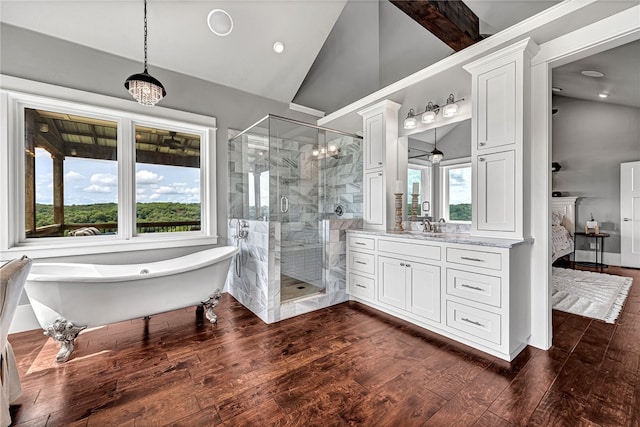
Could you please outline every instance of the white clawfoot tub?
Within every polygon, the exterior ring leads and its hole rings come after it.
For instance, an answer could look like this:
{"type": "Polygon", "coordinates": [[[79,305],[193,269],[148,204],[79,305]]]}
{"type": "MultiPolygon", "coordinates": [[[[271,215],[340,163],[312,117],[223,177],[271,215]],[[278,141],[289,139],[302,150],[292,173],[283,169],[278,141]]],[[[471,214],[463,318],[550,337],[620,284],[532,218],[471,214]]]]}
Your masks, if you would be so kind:
{"type": "Polygon", "coordinates": [[[224,285],[232,257],[238,252],[238,247],[222,246],[163,261],[138,264],[110,265],[70,263],[34,263],[25,285],[25,289],[37,319],[44,332],[62,345],[56,360],[60,362],[66,361],[73,350],[75,338],[82,329],[151,315],[200,304],[204,305],[208,319],[214,324],[217,318],[212,309],[217,303],[224,285]]]}

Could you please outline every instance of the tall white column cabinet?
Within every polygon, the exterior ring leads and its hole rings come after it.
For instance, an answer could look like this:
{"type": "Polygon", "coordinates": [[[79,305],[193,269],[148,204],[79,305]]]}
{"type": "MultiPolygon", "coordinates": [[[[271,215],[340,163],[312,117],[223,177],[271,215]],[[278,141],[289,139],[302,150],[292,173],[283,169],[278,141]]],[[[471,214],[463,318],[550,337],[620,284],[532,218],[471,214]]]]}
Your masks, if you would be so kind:
{"type": "Polygon", "coordinates": [[[386,100],[358,112],[363,118],[364,140],[363,156],[364,168],[363,220],[365,229],[380,230],[385,230],[392,227],[394,219],[394,211],[393,194],[398,172],[398,147],[397,143],[398,135],[398,111],[401,105],[392,101],[386,100]]]}
{"type": "Polygon", "coordinates": [[[530,211],[529,192],[529,159],[530,143],[529,138],[530,60],[540,49],[531,39],[527,39],[464,66],[472,76],[472,235],[516,239],[528,238],[530,234],[528,215],[530,211]]]}

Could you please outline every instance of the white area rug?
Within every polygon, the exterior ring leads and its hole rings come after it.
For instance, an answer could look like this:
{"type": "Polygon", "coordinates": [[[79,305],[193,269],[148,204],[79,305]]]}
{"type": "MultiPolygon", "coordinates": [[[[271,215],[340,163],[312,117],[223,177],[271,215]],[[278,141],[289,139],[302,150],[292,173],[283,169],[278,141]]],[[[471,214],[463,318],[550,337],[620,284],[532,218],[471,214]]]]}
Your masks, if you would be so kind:
{"type": "Polygon", "coordinates": [[[614,323],[620,312],[626,299],[632,283],[632,278],[592,272],[552,267],[552,302],[553,308],[559,310],[605,321],[607,323],[614,323]]]}

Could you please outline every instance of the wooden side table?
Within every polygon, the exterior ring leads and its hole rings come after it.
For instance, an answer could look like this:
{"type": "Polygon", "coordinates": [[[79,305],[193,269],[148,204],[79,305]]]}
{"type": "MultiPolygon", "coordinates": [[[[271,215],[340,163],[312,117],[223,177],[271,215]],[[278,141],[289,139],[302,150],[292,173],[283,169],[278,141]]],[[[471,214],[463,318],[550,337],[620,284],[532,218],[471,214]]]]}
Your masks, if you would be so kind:
{"type": "Polygon", "coordinates": [[[597,269],[598,267],[600,272],[602,272],[605,266],[603,262],[604,246],[604,238],[610,237],[610,233],[600,233],[596,234],[594,233],[574,232],[574,251],[573,255],[574,265],[574,270],[576,265],[575,250],[578,242],[577,237],[580,236],[585,237],[588,242],[590,238],[594,238],[596,243],[595,256],[595,263],[593,263],[597,269]],[[598,257],[598,252],[601,254],[598,257]],[[598,250],[598,245],[600,250],[598,250]]]}

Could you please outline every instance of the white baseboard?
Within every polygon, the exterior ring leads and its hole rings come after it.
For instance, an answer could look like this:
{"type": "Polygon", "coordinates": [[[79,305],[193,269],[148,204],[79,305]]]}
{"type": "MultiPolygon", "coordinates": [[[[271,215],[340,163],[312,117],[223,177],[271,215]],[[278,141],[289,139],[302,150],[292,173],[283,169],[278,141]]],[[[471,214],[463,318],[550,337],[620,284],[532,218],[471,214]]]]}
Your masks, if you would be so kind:
{"type": "Polygon", "coordinates": [[[33,311],[30,304],[24,305],[19,305],[16,310],[14,317],[10,326],[9,332],[10,334],[15,333],[38,329],[41,329],[41,327],[37,320],[33,311]]]}
{"type": "MultiPolygon", "coordinates": [[[[595,262],[595,250],[577,250],[575,254],[576,262],[595,262]]],[[[612,253],[604,252],[603,256],[604,264],[608,265],[619,266],[621,265],[621,253],[612,253]]],[[[599,254],[597,259],[600,259],[599,254]]]]}

